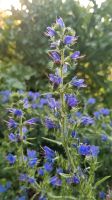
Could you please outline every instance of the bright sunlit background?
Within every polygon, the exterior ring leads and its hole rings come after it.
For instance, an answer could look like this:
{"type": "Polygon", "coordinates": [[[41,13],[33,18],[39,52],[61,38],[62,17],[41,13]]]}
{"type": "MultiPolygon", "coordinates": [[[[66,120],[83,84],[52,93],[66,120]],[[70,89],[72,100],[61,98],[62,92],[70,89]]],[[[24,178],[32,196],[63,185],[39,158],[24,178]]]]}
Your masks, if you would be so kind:
{"type": "MultiPolygon", "coordinates": [[[[0,10],[6,10],[11,8],[11,6],[13,6],[17,9],[21,8],[20,7],[20,5],[19,0],[0,0],[0,10]]],[[[79,0],[82,6],[87,7],[90,2],[90,0],[79,0]]],[[[101,3],[105,1],[106,0],[96,0],[97,3],[100,8],[101,3]]]]}

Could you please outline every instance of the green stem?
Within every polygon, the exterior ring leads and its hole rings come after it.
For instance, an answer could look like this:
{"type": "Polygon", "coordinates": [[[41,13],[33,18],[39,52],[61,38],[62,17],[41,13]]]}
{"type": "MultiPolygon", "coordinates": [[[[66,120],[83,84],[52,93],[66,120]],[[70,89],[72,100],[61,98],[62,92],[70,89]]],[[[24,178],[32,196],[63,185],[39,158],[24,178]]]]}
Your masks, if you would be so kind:
{"type": "Polygon", "coordinates": [[[65,149],[66,154],[68,158],[69,162],[70,165],[73,173],[74,173],[75,168],[74,163],[72,159],[70,154],[68,142],[70,141],[68,141],[67,132],[67,126],[66,122],[65,107],[64,92],[63,76],[63,72],[64,58],[64,50],[62,50],[61,57],[61,76],[62,80],[61,87],[60,95],[61,105],[61,124],[62,130],[61,130],[63,141],[63,145],[65,149]]]}
{"type": "MultiPolygon", "coordinates": [[[[22,117],[21,115],[20,122],[20,128],[19,126],[20,132],[20,136],[23,141],[23,133],[22,128],[23,126],[22,121],[22,117]]],[[[22,164],[24,162],[24,158],[23,147],[23,142],[21,142],[20,151],[22,159],[22,164]]]]}

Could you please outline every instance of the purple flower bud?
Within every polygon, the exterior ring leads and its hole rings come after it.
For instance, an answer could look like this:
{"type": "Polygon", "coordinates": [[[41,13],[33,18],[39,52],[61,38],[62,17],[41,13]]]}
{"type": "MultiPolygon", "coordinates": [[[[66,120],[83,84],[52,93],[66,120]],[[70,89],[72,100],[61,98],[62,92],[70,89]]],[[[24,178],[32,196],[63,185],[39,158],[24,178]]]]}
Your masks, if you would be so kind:
{"type": "Polygon", "coordinates": [[[100,113],[105,116],[109,115],[110,111],[108,108],[102,108],[101,110],[100,108],[100,113]]]}
{"type": "Polygon", "coordinates": [[[71,135],[72,135],[73,138],[76,138],[77,134],[76,131],[72,131],[71,135]]]}
{"type": "Polygon", "coordinates": [[[78,149],[78,153],[81,155],[87,156],[90,155],[90,146],[81,144],[78,149]]]}
{"type": "Polygon", "coordinates": [[[77,41],[77,37],[73,36],[72,36],[66,35],[68,36],[65,36],[64,40],[64,44],[69,44],[67,45],[72,44],[76,39],[77,41]]]}
{"type": "Polygon", "coordinates": [[[52,98],[48,99],[48,104],[51,109],[59,109],[60,107],[60,106],[59,102],[54,99],[55,98],[52,98]]]}
{"type": "Polygon", "coordinates": [[[49,129],[57,128],[56,127],[55,123],[51,120],[52,119],[47,118],[45,120],[45,126],[49,129]]]}
{"type": "Polygon", "coordinates": [[[61,178],[60,180],[57,176],[53,176],[50,180],[50,184],[54,186],[61,186],[62,184],[61,178]]]}
{"type": "Polygon", "coordinates": [[[97,146],[91,145],[93,146],[81,144],[78,149],[78,153],[81,155],[88,156],[97,157],[97,156],[99,153],[99,147],[97,146]]]}
{"type": "Polygon", "coordinates": [[[21,117],[23,115],[22,110],[13,108],[8,110],[11,112],[16,116],[21,117]]]}
{"type": "Polygon", "coordinates": [[[99,118],[101,114],[100,113],[99,111],[95,111],[94,114],[95,117],[98,118],[99,118]]]}
{"type": "Polygon", "coordinates": [[[70,57],[73,59],[75,59],[79,58],[80,54],[80,51],[78,51],[74,52],[70,57]]]}
{"type": "Polygon", "coordinates": [[[71,85],[75,86],[79,88],[83,87],[87,87],[86,86],[84,83],[84,79],[77,79],[77,77],[74,77],[71,82],[71,85]]]}
{"type": "Polygon", "coordinates": [[[94,124],[94,119],[88,116],[82,116],[81,119],[81,123],[84,125],[90,125],[94,124]]]}
{"type": "Polygon", "coordinates": [[[87,102],[89,104],[95,104],[96,103],[96,99],[94,98],[89,98],[87,102]]]}
{"type": "Polygon", "coordinates": [[[36,182],[35,178],[31,177],[28,177],[27,179],[28,183],[33,184],[36,182]]]}
{"type": "Polygon", "coordinates": [[[54,29],[50,27],[47,27],[47,30],[45,34],[50,37],[52,37],[56,35],[56,33],[54,29]]]}
{"type": "Polygon", "coordinates": [[[17,127],[17,123],[12,119],[9,119],[8,124],[8,128],[16,128],[17,127]]]}
{"type": "Polygon", "coordinates": [[[51,172],[53,170],[53,166],[52,163],[46,162],[44,165],[44,167],[47,172],[51,172]]]}
{"type": "Polygon", "coordinates": [[[6,158],[10,164],[14,164],[16,161],[16,156],[12,155],[14,154],[9,153],[6,158]]]}
{"type": "Polygon", "coordinates": [[[106,193],[102,191],[100,192],[99,193],[99,198],[101,199],[105,199],[106,197],[106,193]]]}
{"type": "Polygon", "coordinates": [[[55,156],[55,152],[51,149],[49,147],[45,146],[44,148],[45,154],[45,158],[50,161],[52,161],[52,160],[55,156]]]}
{"type": "Polygon", "coordinates": [[[61,59],[60,55],[56,52],[54,51],[49,53],[51,54],[50,55],[54,62],[56,63],[60,63],[61,59]]]}
{"type": "Polygon", "coordinates": [[[90,150],[93,157],[97,157],[97,156],[99,153],[99,147],[97,146],[92,145],[90,150]]]}
{"type": "Polygon", "coordinates": [[[73,183],[77,184],[81,183],[80,182],[79,178],[75,175],[73,178],[73,183]]]}
{"type": "Polygon", "coordinates": [[[16,137],[15,134],[11,133],[10,132],[9,137],[10,141],[15,142],[16,141],[16,137]]]}
{"type": "Polygon", "coordinates": [[[38,168],[38,175],[43,176],[44,176],[44,171],[41,167],[39,170],[38,168]]]}
{"type": "Polygon", "coordinates": [[[27,149],[28,163],[28,164],[30,167],[34,167],[36,165],[38,158],[37,160],[36,151],[35,150],[31,150],[27,149]]]}
{"type": "Polygon", "coordinates": [[[49,79],[53,84],[58,86],[61,82],[62,84],[62,78],[57,75],[51,74],[49,74],[49,79]]]}
{"type": "Polygon", "coordinates": [[[70,94],[66,94],[65,97],[67,103],[69,107],[72,107],[70,108],[77,106],[78,102],[78,101],[75,95],[70,94]]]}
{"type": "Polygon", "coordinates": [[[30,125],[36,124],[36,123],[40,122],[40,119],[38,118],[32,118],[30,119],[26,121],[25,120],[25,124],[30,125]]]}
{"type": "Polygon", "coordinates": [[[60,17],[56,19],[56,23],[62,28],[66,27],[65,26],[65,25],[62,18],[60,17]]]}
{"type": "Polygon", "coordinates": [[[108,136],[104,134],[101,135],[101,139],[104,143],[105,142],[108,140],[108,136]]]}

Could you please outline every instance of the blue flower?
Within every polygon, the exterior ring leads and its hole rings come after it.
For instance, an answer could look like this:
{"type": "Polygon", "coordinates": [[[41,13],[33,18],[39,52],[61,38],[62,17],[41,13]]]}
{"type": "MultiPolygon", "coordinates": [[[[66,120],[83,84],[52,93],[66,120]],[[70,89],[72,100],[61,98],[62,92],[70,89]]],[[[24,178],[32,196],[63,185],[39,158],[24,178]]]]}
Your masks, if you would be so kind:
{"type": "Polygon", "coordinates": [[[48,99],[48,104],[51,109],[59,109],[60,107],[60,106],[59,102],[54,99],[55,98],[52,98],[48,99]]]}
{"type": "Polygon", "coordinates": [[[89,104],[95,104],[96,103],[96,99],[94,98],[89,98],[87,102],[89,104]]]}
{"type": "Polygon", "coordinates": [[[40,93],[39,92],[35,92],[29,91],[28,94],[28,98],[30,101],[34,101],[40,97],[40,93]]]}
{"type": "Polygon", "coordinates": [[[76,138],[77,134],[76,131],[72,131],[71,135],[72,135],[73,138],[76,138]]]}
{"type": "Polygon", "coordinates": [[[22,127],[22,132],[25,133],[29,132],[28,131],[27,127],[25,126],[22,127]]]}
{"type": "Polygon", "coordinates": [[[97,157],[97,156],[99,153],[99,147],[97,146],[91,145],[93,146],[81,144],[78,149],[78,153],[81,155],[88,156],[97,157]]]}
{"type": "Polygon", "coordinates": [[[17,126],[17,122],[14,121],[16,120],[11,119],[10,118],[8,122],[7,125],[8,123],[8,128],[16,128],[17,126]]]}
{"type": "Polygon", "coordinates": [[[81,123],[84,125],[90,125],[94,124],[94,119],[88,116],[85,116],[81,117],[81,123]]]}
{"type": "Polygon", "coordinates": [[[45,153],[45,157],[48,161],[52,161],[52,160],[55,156],[55,152],[51,149],[48,147],[46,146],[43,148],[45,153]]]}
{"type": "Polygon", "coordinates": [[[23,103],[23,107],[27,109],[28,107],[29,109],[30,105],[28,99],[29,98],[24,98],[23,101],[24,105],[23,103]]]}
{"type": "Polygon", "coordinates": [[[62,84],[62,78],[57,75],[51,74],[49,74],[49,79],[53,84],[58,86],[61,82],[62,84]]]}
{"type": "Polygon", "coordinates": [[[99,111],[95,111],[94,114],[95,117],[98,118],[99,118],[101,114],[100,113],[99,111]]]}
{"type": "Polygon", "coordinates": [[[10,181],[5,184],[7,185],[4,185],[0,184],[0,193],[3,193],[7,191],[11,186],[11,182],[10,181]]]}
{"type": "Polygon", "coordinates": [[[13,108],[9,109],[10,113],[11,112],[16,116],[21,117],[23,115],[22,110],[13,108]]]}
{"type": "Polygon", "coordinates": [[[64,44],[72,44],[76,39],[77,41],[77,37],[73,36],[72,36],[66,35],[68,36],[65,36],[64,40],[64,44]]]}
{"type": "Polygon", "coordinates": [[[16,142],[16,138],[15,134],[11,133],[10,132],[9,137],[10,141],[15,142],[16,142]]]}
{"type": "Polygon", "coordinates": [[[101,139],[104,143],[105,142],[108,140],[108,136],[104,134],[101,135],[101,139]]]}
{"type": "Polygon", "coordinates": [[[49,53],[51,54],[50,55],[54,62],[56,63],[60,63],[61,59],[60,55],[56,52],[54,51],[49,53]]]}
{"type": "Polygon", "coordinates": [[[100,192],[99,193],[99,198],[101,199],[105,199],[106,197],[106,193],[102,191],[100,192]]]}
{"type": "Polygon", "coordinates": [[[31,177],[28,176],[27,179],[28,183],[33,184],[36,182],[35,178],[31,177]]]}
{"type": "Polygon", "coordinates": [[[60,180],[57,176],[54,176],[50,178],[50,184],[54,186],[61,186],[62,184],[61,178],[60,180]]]}
{"type": "Polygon", "coordinates": [[[81,155],[87,156],[90,155],[90,146],[85,145],[81,144],[78,149],[78,153],[81,155]]]}
{"type": "Polygon", "coordinates": [[[73,183],[77,184],[81,183],[80,182],[79,178],[75,175],[73,178],[73,183]]]}
{"type": "Polygon", "coordinates": [[[97,157],[97,156],[99,153],[99,147],[97,146],[92,145],[90,149],[91,153],[93,157],[97,157]]]}
{"type": "Polygon", "coordinates": [[[36,181],[34,177],[31,177],[26,174],[20,174],[19,179],[20,181],[30,183],[32,184],[36,182],[34,181],[36,181]]]}
{"type": "Polygon", "coordinates": [[[79,111],[78,111],[75,113],[78,118],[80,118],[82,115],[83,114],[79,111]]]}
{"type": "Polygon", "coordinates": [[[14,154],[9,153],[6,157],[6,158],[10,164],[14,164],[16,161],[16,156],[12,155],[14,154]]]}
{"type": "Polygon", "coordinates": [[[62,18],[60,17],[56,19],[56,23],[62,28],[66,27],[65,26],[65,25],[62,18]]]}
{"type": "Polygon", "coordinates": [[[80,51],[77,51],[73,53],[70,57],[75,60],[76,59],[80,57],[80,51]]]}
{"type": "Polygon", "coordinates": [[[40,119],[38,118],[32,118],[30,119],[26,121],[25,120],[25,124],[30,125],[36,124],[36,123],[40,122],[40,119]]]}
{"type": "Polygon", "coordinates": [[[38,168],[38,175],[43,176],[44,176],[44,171],[41,167],[39,170],[38,168]]]}
{"type": "Polygon", "coordinates": [[[102,108],[101,110],[100,108],[100,113],[105,116],[109,115],[110,111],[108,108],[102,108]]]}
{"type": "Polygon", "coordinates": [[[47,27],[47,30],[45,34],[50,37],[52,37],[56,35],[56,31],[52,28],[51,27],[47,27]]]}
{"type": "Polygon", "coordinates": [[[14,114],[15,115],[19,117],[21,117],[23,113],[22,112],[21,110],[17,109],[15,109],[14,114]]]}
{"type": "Polygon", "coordinates": [[[28,164],[30,167],[34,167],[36,165],[38,158],[37,160],[36,151],[35,150],[31,150],[27,149],[28,163],[28,164]]]}
{"type": "Polygon", "coordinates": [[[69,107],[72,107],[70,108],[77,106],[78,102],[78,101],[75,95],[71,94],[67,94],[66,96],[65,94],[65,98],[69,107]]]}
{"type": "Polygon", "coordinates": [[[25,135],[21,136],[20,134],[16,134],[10,133],[9,136],[9,140],[12,142],[21,142],[22,140],[26,140],[26,136],[25,135]]]}
{"type": "Polygon", "coordinates": [[[51,120],[52,119],[47,118],[45,120],[45,126],[49,129],[57,128],[56,127],[55,123],[51,120]]]}
{"type": "Polygon", "coordinates": [[[47,172],[51,172],[53,170],[53,166],[52,163],[46,162],[44,165],[44,167],[47,172]]]}
{"type": "Polygon", "coordinates": [[[86,86],[84,83],[84,79],[77,79],[77,77],[74,77],[71,82],[71,85],[75,86],[79,88],[83,87],[87,87],[86,86]]]}

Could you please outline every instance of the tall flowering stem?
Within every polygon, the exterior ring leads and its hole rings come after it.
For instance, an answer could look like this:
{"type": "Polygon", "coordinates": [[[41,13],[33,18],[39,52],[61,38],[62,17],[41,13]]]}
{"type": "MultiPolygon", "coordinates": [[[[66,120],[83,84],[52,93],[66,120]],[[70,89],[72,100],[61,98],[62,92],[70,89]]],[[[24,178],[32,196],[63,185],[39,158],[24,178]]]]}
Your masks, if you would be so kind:
{"type": "MultiPolygon", "coordinates": [[[[66,84],[65,86],[64,81],[64,79],[67,75],[67,68],[66,70],[63,68],[70,66],[72,63],[74,66],[74,61],[78,58],[79,58],[80,53],[79,51],[73,52],[73,50],[71,48],[72,45],[74,45],[77,39],[73,30],[66,28],[62,18],[60,18],[56,20],[56,25],[55,23],[51,29],[53,34],[51,34],[51,30],[48,35],[48,27],[46,35],[50,37],[51,45],[51,47],[55,50],[51,50],[50,52],[50,56],[52,59],[54,63],[54,68],[56,68],[55,75],[58,75],[61,79],[61,83],[57,83],[58,87],[56,87],[58,93],[60,97],[60,102],[61,106],[60,111],[60,124],[61,134],[63,146],[65,150],[68,160],[68,165],[71,166],[72,170],[73,174],[75,169],[74,163],[69,150],[69,144],[67,119],[67,113],[66,108],[67,106],[71,108],[70,109],[76,105],[74,104],[75,96],[70,95],[71,91],[71,88],[66,88],[66,84]],[[69,92],[68,97],[68,105],[66,105],[66,89],[69,92]]],[[[55,78],[54,80],[54,85],[55,83],[55,78]]],[[[52,82],[53,84],[53,79],[52,82]]]]}

